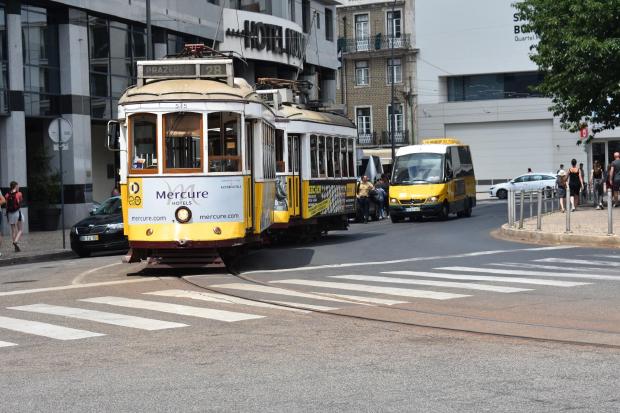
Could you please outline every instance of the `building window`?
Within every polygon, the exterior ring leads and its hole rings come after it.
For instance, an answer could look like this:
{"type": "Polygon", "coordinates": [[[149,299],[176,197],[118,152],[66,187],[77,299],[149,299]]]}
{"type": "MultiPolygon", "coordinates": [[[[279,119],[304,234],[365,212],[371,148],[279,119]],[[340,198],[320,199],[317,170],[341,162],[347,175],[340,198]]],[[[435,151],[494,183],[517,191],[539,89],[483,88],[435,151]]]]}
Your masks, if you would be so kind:
{"type": "Polygon", "coordinates": [[[5,114],[9,112],[8,105],[8,91],[9,87],[8,82],[8,72],[7,47],[6,38],[7,34],[6,29],[6,19],[4,6],[0,2],[0,112],[5,114]]]}
{"type": "Polygon", "coordinates": [[[289,0],[289,19],[293,22],[295,22],[296,18],[296,0],[289,0]]]}
{"type": "Polygon", "coordinates": [[[388,104],[388,131],[391,131],[392,123],[395,125],[395,132],[398,133],[403,131],[403,108],[402,103],[396,103],[394,107],[394,113],[392,113],[392,106],[388,104]]]}
{"type": "Polygon", "coordinates": [[[368,51],[370,48],[370,37],[369,14],[360,14],[355,16],[355,27],[356,49],[359,51],[368,51]]]}
{"type": "Polygon", "coordinates": [[[355,61],[355,84],[358,86],[369,85],[369,66],[368,61],[365,60],[361,61],[355,61]]]}
{"type": "Polygon", "coordinates": [[[538,92],[533,91],[532,88],[540,84],[543,79],[542,73],[534,72],[525,72],[521,73],[509,73],[478,75],[451,77],[447,78],[448,88],[448,101],[469,101],[518,98],[541,97],[542,95],[538,92]]]}
{"type": "Polygon", "coordinates": [[[371,116],[371,107],[366,107],[362,108],[356,108],[356,115],[358,135],[369,135],[372,133],[371,116]]]}
{"type": "Polygon", "coordinates": [[[393,14],[391,10],[387,12],[387,20],[386,18],[387,24],[386,31],[391,38],[400,38],[402,29],[401,24],[401,10],[395,10],[393,14]]]}
{"type": "Polygon", "coordinates": [[[311,19],[310,0],[302,0],[302,20],[303,32],[305,33],[309,33],[311,28],[311,19]]]}
{"type": "Polygon", "coordinates": [[[186,35],[168,32],[166,37],[167,43],[167,55],[172,56],[176,55],[182,52],[186,44],[209,44],[206,38],[198,37],[199,36],[186,35]]]}
{"type": "Polygon", "coordinates": [[[333,41],[333,14],[331,9],[325,9],[325,32],[326,40],[331,41],[333,41]]]}
{"type": "Polygon", "coordinates": [[[22,18],[22,24],[24,71],[24,91],[25,111],[27,116],[53,116],[59,114],[58,100],[60,93],[60,73],[58,47],[58,25],[52,19],[51,13],[45,8],[30,6],[22,6],[21,14],[22,18]]]}
{"type": "Polygon", "coordinates": [[[395,59],[387,59],[387,83],[390,84],[394,81],[394,83],[402,83],[402,70],[401,61],[400,57],[395,59]]]}
{"type": "Polygon", "coordinates": [[[118,100],[127,88],[136,82],[136,61],[146,59],[146,28],[141,25],[132,25],[94,16],[89,16],[88,21],[91,110],[91,116],[96,119],[108,119],[117,117],[118,100]]]}

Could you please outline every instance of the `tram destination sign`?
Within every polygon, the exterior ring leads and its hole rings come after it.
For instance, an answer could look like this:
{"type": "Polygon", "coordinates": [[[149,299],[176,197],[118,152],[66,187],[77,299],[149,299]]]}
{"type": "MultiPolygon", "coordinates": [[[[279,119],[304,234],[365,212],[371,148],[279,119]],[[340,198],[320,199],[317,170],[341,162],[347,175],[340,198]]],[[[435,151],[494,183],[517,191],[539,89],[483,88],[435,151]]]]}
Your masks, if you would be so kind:
{"type": "Polygon", "coordinates": [[[158,63],[156,64],[142,64],[143,70],[142,77],[151,79],[158,78],[185,77],[191,78],[199,76],[202,77],[227,77],[227,66],[225,63],[191,64],[167,63],[158,63]]]}

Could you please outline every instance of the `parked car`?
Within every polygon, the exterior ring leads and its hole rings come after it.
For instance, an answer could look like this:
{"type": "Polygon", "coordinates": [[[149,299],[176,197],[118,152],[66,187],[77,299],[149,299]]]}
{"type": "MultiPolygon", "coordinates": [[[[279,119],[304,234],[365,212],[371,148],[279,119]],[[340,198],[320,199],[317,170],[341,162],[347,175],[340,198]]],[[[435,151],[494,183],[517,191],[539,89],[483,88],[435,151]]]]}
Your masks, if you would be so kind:
{"type": "Polygon", "coordinates": [[[556,176],[552,173],[546,173],[535,172],[522,175],[507,182],[491,186],[488,193],[492,196],[496,196],[500,199],[506,199],[509,190],[520,191],[535,191],[541,189],[548,191],[549,195],[553,193],[555,189],[556,176]]]}
{"type": "Polygon", "coordinates": [[[122,250],[127,250],[129,246],[127,237],[123,233],[123,223],[121,201],[120,196],[109,198],[102,202],[96,210],[90,212],[90,216],[76,223],[71,229],[70,235],[71,249],[81,257],[87,257],[93,252],[99,251],[122,250]]]}

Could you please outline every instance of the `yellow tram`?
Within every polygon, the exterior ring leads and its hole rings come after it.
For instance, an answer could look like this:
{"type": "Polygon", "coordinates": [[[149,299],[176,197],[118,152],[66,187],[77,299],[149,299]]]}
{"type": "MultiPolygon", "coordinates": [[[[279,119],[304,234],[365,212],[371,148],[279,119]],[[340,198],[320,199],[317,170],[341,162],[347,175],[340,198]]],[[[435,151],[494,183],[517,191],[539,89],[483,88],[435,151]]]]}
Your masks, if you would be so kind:
{"type": "Polygon", "coordinates": [[[267,102],[243,79],[234,77],[232,59],[224,58],[187,58],[138,62],[137,85],[128,89],[119,100],[118,120],[108,124],[108,148],[119,151],[124,230],[131,244],[125,262],[135,262],[146,259],[155,264],[218,264],[219,256],[240,246],[262,242],[275,231],[287,231],[293,225],[305,223],[322,231],[346,227],[346,215],[352,212],[354,205],[355,128],[348,120],[331,114],[312,112],[293,105],[276,108],[267,102]],[[110,142],[115,135],[119,141],[110,142]]]}

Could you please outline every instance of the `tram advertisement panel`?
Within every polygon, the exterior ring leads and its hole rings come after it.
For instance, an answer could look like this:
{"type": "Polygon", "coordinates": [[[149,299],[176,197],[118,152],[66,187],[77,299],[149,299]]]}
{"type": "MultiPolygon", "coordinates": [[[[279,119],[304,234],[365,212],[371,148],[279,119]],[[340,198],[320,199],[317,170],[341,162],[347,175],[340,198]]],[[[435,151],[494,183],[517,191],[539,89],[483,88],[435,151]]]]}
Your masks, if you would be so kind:
{"type": "Polygon", "coordinates": [[[350,212],[354,210],[355,200],[355,182],[314,181],[310,180],[308,190],[308,211],[310,216],[332,215],[350,212]]]}
{"type": "Polygon", "coordinates": [[[191,211],[191,222],[235,222],[244,220],[243,199],[243,177],[239,176],[232,177],[180,177],[128,178],[128,224],[152,224],[175,223],[175,211],[182,206],[191,211]]]}

